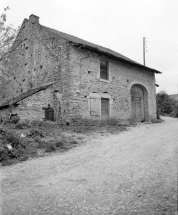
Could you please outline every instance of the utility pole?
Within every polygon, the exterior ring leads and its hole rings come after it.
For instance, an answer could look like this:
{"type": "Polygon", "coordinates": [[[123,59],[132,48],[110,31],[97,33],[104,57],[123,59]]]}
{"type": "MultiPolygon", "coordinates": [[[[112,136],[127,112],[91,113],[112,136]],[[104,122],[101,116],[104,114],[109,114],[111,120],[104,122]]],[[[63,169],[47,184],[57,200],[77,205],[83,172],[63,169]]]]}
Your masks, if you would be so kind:
{"type": "Polygon", "coordinates": [[[145,53],[146,49],[145,48],[146,43],[146,39],[147,38],[143,37],[143,64],[145,67],[145,53]]]}

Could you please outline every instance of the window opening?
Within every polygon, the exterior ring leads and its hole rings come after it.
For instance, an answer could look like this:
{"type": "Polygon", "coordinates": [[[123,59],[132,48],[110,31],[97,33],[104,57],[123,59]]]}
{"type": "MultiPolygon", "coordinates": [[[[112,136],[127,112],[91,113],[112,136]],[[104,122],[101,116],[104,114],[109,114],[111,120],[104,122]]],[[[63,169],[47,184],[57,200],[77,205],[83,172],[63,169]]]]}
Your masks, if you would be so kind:
{"type": "Polygon", "coordinates": [[[100,60],[100,78],[105,80],[109,80],[109,75],[108,66],[108,62],[103,60],[100,60]]]}

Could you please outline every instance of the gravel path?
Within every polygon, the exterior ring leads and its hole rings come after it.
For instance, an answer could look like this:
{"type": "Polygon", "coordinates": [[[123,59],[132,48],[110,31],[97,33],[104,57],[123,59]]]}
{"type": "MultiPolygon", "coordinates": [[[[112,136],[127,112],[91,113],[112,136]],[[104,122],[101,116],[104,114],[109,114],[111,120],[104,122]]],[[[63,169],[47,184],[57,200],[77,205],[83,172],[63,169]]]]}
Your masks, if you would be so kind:
{"type": "Polygon", "coordinates": [[[76,148],[68,152],[61,154],[54,154],[49,156],[31,160],[8,167],[1,167],[1,183],[2,215],[64,215],[68,214],[73,215],[138,215],[175,215],[177,210],[177,177],[178,131],[178,120],[170,118],[164,118],[166,122],[155,124],[142,124],[132,128],[119,134],[108,134],[89,140],[87,144],[76,148]]]}

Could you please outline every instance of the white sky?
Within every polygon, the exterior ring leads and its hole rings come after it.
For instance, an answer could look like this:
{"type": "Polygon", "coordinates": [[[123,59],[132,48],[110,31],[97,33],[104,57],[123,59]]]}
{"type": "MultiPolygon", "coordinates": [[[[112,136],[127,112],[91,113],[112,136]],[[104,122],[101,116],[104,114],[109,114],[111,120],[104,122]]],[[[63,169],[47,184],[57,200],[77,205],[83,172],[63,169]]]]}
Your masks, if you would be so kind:
{"type": "Polygon", "coordinates": [[[169,94],[173,94],[178,93],[178,0],[0,0],[0,13],[2,12],[4,7],[9,6],[10,10],[7,18],[9,23],[13,24],[15,27],[21,25],[24,18],[28,18],[32,14],[39,16],[41,24],[55,29],[78,37],[102,46],[109,48],[126,56],[140,63],[143,63],[143,37],[146,37],[147,43],[146,62],[146,66],[156,69],[162,72],[162,75],[156,75],[156,81],[160,86],[156,91],[164,90],[169,94]]]}

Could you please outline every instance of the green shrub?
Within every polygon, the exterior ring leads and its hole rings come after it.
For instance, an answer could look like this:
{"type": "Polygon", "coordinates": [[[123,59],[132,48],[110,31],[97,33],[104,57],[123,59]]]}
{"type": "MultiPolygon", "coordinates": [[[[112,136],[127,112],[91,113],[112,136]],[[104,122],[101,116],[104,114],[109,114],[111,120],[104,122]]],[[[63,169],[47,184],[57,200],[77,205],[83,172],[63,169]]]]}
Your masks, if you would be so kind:
{"type": "Polygon", "coordinates": [[[70,143],[71,145],[75,145],[79,144],[79,140],[78,142],[74,137],[68,136],[67,138],[66,136],[66,141],[70,143]]]}
{"type": "Polygon", "coordinates": [[[174,117],[178,117],[178,101],[177,101],[169,96],[166,92],[162,91],[160,92],[156,95],[157,103],[157,115],[169,116],[174,117]]]}
{"type": "Polygon", "coordinates": [[[8,160],[4,160],[1,162],[2,166],[8,166],[19,162],[18,161],[17,159],[6,159],[8,160]]]}
{"type": "Polygon", "coordinates": [[[56,151],[56,147],[55,147],[54,143],[49,142],[49,144],[48,142],[45,150],[45,152],[51,152],[56,151]]]}
{"type": "Polygon", "coordinates": [[[38,129],[32,129],[28,135],[26,136],[30,137],[34,137],[33,138],[38,136],[39,137],[44,138],[44,135],[42,131],[38,129]]]}
{"type": "Polygon", "coordinates": [[[15,128],[18,129],[22,129],[31,127],[31,122],[29,120],[25,119],[26,120],[21,120],[17,123],[15,124],[15,128]]]}
{"type": "Polygon", "coordinates": [[[27,145],[24,141],[23,139],[22,139],[17,135],[6,130],[2,130],[2,129],[0,130],[1,136],[0,154],[0,160],[1,162],[5,160],[14,159],[18,159],[22,157],[26,154],[27,149],[27,145]],[[8,148],[8,144],[13,148],[10,149],[8,148]]]}
{"type": "Polygon", "coordinates": [[[57,146],[55,147],[62,148],[63,148],[65,143],[66,143],[66,140],[61,138],[62,139],[58,139],[55,144],[57,146]]]}
{"type": "Polygon", "coordinates": [[[55,144],[57,148],[65,150],[68,150],[72,148],[72,144],[76,144],[78,142],[75,140],[73,139],[75,138],[63,136],[57,139],[55,144]]]}

